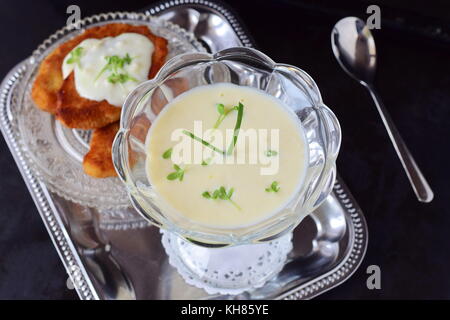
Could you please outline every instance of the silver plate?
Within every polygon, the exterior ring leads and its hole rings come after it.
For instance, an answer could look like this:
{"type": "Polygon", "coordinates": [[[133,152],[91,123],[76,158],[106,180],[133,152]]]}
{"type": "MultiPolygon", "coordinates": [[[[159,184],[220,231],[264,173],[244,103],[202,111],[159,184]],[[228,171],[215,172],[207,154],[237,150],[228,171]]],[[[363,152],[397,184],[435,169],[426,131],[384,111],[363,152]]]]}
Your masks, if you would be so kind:
{"type": "MultiPolygon", "coordinates": [[[[26,72],[26,65],[22,63],[11,70],[2,82],[0,89],[0,128],[22,175],[58,253],[81,299],[217,299],[236,298],[265,299],[310,299],[340,284],[349,278],[359,266],[365,254],[368,238],[367,226],[363,214],[339,176],[332,193],[321,207],[305,219],[296,229],[294,235],[294,249],[281,273],[261,289],[235,297],[219,296],[208,296],[204,291],[187,285],[170,265],[161,245],[159,229],[152,227],[137,229],[116,230],[100,228],[98,212],[63,199],[48,191],[46,185],[35,176],[27,161],[21,148],[15,115],[17,107],[17,86],[26,72]]],[[[252,42],[235,17],[228,10],[217,4],[200,0],[175,0],[150,8],[146,14],[155,14],[172,21],[191,31],[213,51],[236,45],[252,46],[252,42]]]]}

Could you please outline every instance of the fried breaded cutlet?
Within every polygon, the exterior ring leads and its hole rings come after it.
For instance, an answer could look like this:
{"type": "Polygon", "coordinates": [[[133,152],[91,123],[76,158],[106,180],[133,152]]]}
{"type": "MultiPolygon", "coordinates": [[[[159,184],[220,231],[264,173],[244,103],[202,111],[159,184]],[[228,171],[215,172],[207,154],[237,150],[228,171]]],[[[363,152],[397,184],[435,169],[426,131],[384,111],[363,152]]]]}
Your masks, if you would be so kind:
{"type": "MultiPolygon", "coordinates": [[[[102,128],[94,130],[90,144],[90,150],[85,156],[83,162],[83,168],[85,173],[96,178],[103,178],[117,176],[116,172],[113,165],[111,152],[113,143],[115,136],[120,128],[119,122],[116,122],[102,128]]],[[[135,118],[129,133],[136,139],[144,143],[151,124],[150,120],[143,114],[135,118]]],[[[129,162],[133,165],[137,159],[131,153],[129,162]]]]}
{"type": "Polygon", "coordinates": [[[112,146],[115,136],[119,129],[119,122],[115,122],[102,128],[96,129],[93,132],[90,144],[90,149],[83,159],[83,168],[85,173],[93,177],[100,178],[104,178],[114,176],[116,176],[116,172],[113,165],[112,158],[112,146]]]}
{"type": "Polygon", "coordinates": [[[56,118],[69,128],[90,129],[100,128],[111,123],[120,120],[121,108],[113,106],[105,100],[99,101],[90,100],[79,96],[75,87],[75,77],[74,72],[71,72],[69,76],[64,80],[61,88],[58,92],[58,103],[56,111],[56,118]]]}
{"type": "Polygon", "coordinates": [[[99,39],[107,37],[115,37],[123,33],[137,33],[146,36],[154,45],[154,51],[151,58],[151,69],[150,67],[148,78],[153,78],[164,63],[168,52],[167,40],[155,35],[145,26],[140,26],[118,23],[114,23],[91,28],[72,39],[62,44],[47,56],[42,62],[39,68],[37,76],[32,89],[32,97],[37,106],[43,110],[56,115],[57,119],[70,128],[87,129],[93,129],[100,128],[113,122],[119,120],[121,108],[110,104],[105,100],[99,101],[91,100],[81,97],[76,90],[73,71],[66,79],[63,79],[62,70],[62,66],[65,56],[80,43],[84,40],[90,38],[99,39]]]}

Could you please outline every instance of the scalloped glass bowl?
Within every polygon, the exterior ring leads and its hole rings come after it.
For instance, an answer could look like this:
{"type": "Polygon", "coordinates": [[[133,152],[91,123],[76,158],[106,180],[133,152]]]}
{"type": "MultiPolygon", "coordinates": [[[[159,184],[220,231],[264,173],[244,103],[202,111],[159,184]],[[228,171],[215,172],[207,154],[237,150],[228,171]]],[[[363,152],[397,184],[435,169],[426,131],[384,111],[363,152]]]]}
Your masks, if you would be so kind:
{"type": "MultiPolygon", "coordinates": [[[[27,61],[27,72],[22,83],[19,104],[21,108],[18,123],[22,143],[33,169],[41,179],[43,179],[50,190],[67,199],[83,205],[100,209],[104,212],[110,212],[106,209],[126,208],[130,206],[126,190],[121,182],[116,178],[97,179],[86,175],[82,168],[82,160],[89,147],[90,131],[65,128],[51,115],[38,109],[31,98],[31,88],[40,63],[52,50],[62,43],[82,32],[85,28],[117,22],[133,24],[146,25],[156,34],[165,38],[169,41],[169,58],[188,52],[205,51],[204,47],[196,40],[193,34],[167,21],[140,13],[116,12],[97,15],[85,18],[80,21],[81,30],[75,30],[68,25],[52,35],[39,46],[27,61]]],[[[116,222],[126,222],[127,218],[121,219],[111,215],[108,219],[116,222]]],[[[132,219],[140,218],[136,214],[132,219]]]]}
{"type": "Polygon", "coordinates": [[[234,245],[269,241],[289,232],[307,215],[319,205],[331,191],[335,180],[335,161],[340,147],[341,135],[339,123],[330,109],[323,104],[319,91],[315,83],[309,75],[297,67],[276,63],[259,51],[241,47],[226,49],[215,54],[199,53],[184,54],[175,57],[166,63],[154,79],[143,83],[129,95],[123,107],[120,128],[113,145],[113,162],[120,177],[125,184],[131,200],[135,208],[152,223],[197,244],[212,246],[234,245]],[[216,83],[230,83],[257,88],[277,98],[294,111],[302,123],[306,134],[308,159],[306,176],[303,184],[293,200],[281,211],[254,225],[238,228],[226,229],[209,227],[197,224],[173,212],[160,200],[147,178],[145,170],[146,149],[145,140],[151,124],[162,109],[179,94],[196,87],[216,83]]]}

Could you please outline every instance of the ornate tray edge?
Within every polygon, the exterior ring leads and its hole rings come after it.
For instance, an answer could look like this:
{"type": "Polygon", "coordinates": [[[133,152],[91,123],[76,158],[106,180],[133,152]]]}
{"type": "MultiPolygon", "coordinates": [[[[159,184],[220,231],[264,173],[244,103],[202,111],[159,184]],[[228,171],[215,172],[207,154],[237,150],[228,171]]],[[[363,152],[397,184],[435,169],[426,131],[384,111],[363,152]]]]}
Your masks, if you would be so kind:
{"type": "Polygon", "coordinates": [[[70,238],[54,204],[47,188],[34,174],[29,165],[23,152],[20,148],[20,138],[17,131],[14,128],[9,113],[9,106],[13,90],[17,84],[24,75],[26,71],[26,59],[14,67],[5,77],[0,86],[0,129],[29,191],[59,256],[80,298],[84,300],[100,299],[93,285],[88,276],[75,247],[70,238]]]}
{"type": "Polygon", "coordinates": [[[333,190],[334,195],[347,213],[347,224],[350,242],[349,246],[345,256],[340,263],[331,270],[316,278],[284,294],[280,295],[277,299],[291,300],[310,299],[319,295],[338,286],[350,278],[359,267],[363,260],[367,249],[368,239],[368,229],[366,221],[359,206],[356,202],[352,195],[340,176],[337,177],[333,190]]]}

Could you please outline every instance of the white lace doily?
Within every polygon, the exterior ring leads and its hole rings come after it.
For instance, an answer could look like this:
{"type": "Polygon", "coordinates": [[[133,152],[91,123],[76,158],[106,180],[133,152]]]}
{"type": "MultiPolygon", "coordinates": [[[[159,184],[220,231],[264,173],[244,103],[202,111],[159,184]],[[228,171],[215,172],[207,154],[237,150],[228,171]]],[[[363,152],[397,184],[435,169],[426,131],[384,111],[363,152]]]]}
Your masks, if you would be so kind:
{"type": "Polygon", "coordinates": [[[260,244],[252,244],[220,248],[208,248],[192,244],[172,233],[162,230],[162,244],[169,258],[170,263],[180,274],[187,283],[196,287],[203,289],[209,294],[227,294],[234,295],[257,288],[261,287],[269,280],[280,272],[283,267],[289,253],[292,249],[292,234],[290,233],[276,240],[260,244]]]}

